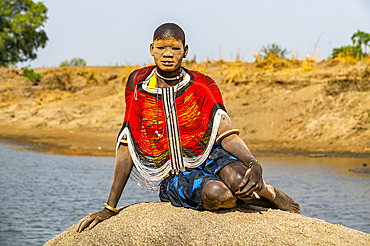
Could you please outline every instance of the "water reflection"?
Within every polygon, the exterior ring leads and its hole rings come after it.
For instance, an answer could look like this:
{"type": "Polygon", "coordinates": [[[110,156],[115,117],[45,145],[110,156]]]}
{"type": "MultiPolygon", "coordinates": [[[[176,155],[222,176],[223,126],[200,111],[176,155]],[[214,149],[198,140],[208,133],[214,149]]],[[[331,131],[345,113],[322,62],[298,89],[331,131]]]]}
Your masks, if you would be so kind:
{"type": "MultiPolygon", "coordinates": [[[[2,205],[0,209],[0,240],[3,245],[41,245],[54,236],[60,233],[89,213],[100,210],[109,193],[114,167],[114,158],[106,157],[76,157],[52,155],[47,155],[18,151],[12,146],[0,145],[0,197],[2,205]]],[[[369,160],[349,158],[320,158],[316,159],[292,157],[286,158],[265,157],[259,158],[264,168],[264,178],[270,183],[283,190],[300,203],[303,215],[325,220],[331,223],[338,223],[352,228],[370,233],[370,198],[370,175],[357,174],[349,172],[349,168],[361,166],[365,161],[369,164],[369,160]]],[[[119,206],[127,205],[144,201],[158,201],[157,194],[150,193],[129,182],[120,201],[119,206]]]]}

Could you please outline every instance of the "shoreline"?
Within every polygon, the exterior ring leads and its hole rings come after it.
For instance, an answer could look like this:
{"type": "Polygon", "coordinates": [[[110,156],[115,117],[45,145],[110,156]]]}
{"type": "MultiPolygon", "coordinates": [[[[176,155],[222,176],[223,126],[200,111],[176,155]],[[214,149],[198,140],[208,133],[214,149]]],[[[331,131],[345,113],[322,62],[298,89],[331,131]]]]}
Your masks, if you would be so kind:
{"type": "MultiPolygon", "coordinates": [[[[370,108],[370,90],[368,86],[370,81],[369,63],[363,62],[348,64],[341,62],[310,62],[309,70],[300,63],[286,61],[275,64],[235,62],[188,63],[184,64],[188,69],[200,71],[208,75],[215,80],[221,92],[226,110],[232,120],[234,128],[239,129],[240,135],[254,155],[273,156],[350,157],[359,157],[370,158],[370,108]]],[[[69,155],[115,156],[116,135],[121,127],[125,111],[125,92],[126,81],[130,73],[139,67],[124,66],[126,67],[71,67],[34,69],[43,76],[38,82],[33,82],[24,77],[21,70],[0,68],[0,140],[10,143],[26,144],[20,148],[31,151],[69,155]]]]}
{"type": "MultiPolygon", "coordinates": [[[[0,144],[16,146],[18,150],[46,154],[77,156],[115,156],[116,132],[106,132],[82,130],[78,131],[62,129],[58,130],[51,128],[37,129],[33,129],[29,127],[21,127],[15,128],[7,127],[3,125],[0,130],[0,144]]],[[[335,148],[322,148],[322,146],[314,146],[311,144],[297,142],[291,143],[287,143],[271,141],[259,141],[255,139],[248,141],[244,139],[253,155],[267,157],[279,157],[283,156],[298,157],[300,156],[314,158],[326,158],[330,157],[343,158],[370,158],[370,153],[366,152],[347,152],[337,148],[337,146],[332,146],[335,148]]]]}
{"type": "Polygon", "coordinates": [[[72,130],[38,129],[33,130],[29,128],[7,129],[1,126],[0,135],[0,143],[3,144],[17,146],[17,150],[48,154],[78,156],[115,156],[115,142],[116,134],[107,132],[94,132],[82,131],[76,132],[72,130]]]}

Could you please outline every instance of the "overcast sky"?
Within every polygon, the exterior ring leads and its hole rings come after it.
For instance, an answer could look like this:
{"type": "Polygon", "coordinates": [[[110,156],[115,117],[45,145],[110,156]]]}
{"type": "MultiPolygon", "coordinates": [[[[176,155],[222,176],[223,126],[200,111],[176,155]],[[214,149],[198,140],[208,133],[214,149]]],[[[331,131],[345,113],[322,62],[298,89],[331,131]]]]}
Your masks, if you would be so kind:
{"type": "Polygon", "coordinates": [[[189,46],[189,53],[188,58],[196,57],[198,61],[221,58],[234,60],[239,52],[243,60],[254,61],[253,54],[264,45],[276,43],[285,48],[290,52],[295,52],[300,59],[305,58],[307,54],[314,53],[316,42],[319,55],[318,59],[325,59],[330,55],[333,48],[351,44],[350,38],[358,29],[370,33],[370,0],[253,0],[230,0],[226,1],[214,0],[189,0],[185,1],[163,0],[137,0],[133,1],[115,0],[43,0],[48,9],[48,18],[45,28],[49,40],[45,48],[37,51],[38,58],[32,62],[18,63],[18,67],[29,65],[33,67],[52,67],[59,66],[60,62],[76,57],[80,57],[86,60],[89,66],[102,65],[125,65],[126,63],[144,65],[153,61],[149,53],[149,48],[155,28],[166,22],[175,22],[183,28],[186,34],[186,41],[189,46]]]}

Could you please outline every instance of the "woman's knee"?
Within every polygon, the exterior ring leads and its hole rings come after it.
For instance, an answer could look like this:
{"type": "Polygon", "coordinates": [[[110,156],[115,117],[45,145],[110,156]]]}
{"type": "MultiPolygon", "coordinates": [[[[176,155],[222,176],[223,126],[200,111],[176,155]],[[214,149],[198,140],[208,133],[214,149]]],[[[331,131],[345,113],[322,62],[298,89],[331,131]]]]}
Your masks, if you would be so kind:
{"type": "Polygon", "coordinates": [[[232,192],[234,192],[238,191],[240,187],[239,186],[243,179],[247,170],[247,168],[244,164],[240,163],[231,163],[223,168],[220,172],[219,175],[222,180],[228,187],[232,192]]]}
{"type": "Polygon", "coordinates": [[[202,190],[201,196],[203,204],[203,209],[215,210],[219,208],[230,208],[236,206],[236,200],[237,200],[235,196],[223,182],[214,180],[212,180],[205,184],[205,185],[202,190]]]}

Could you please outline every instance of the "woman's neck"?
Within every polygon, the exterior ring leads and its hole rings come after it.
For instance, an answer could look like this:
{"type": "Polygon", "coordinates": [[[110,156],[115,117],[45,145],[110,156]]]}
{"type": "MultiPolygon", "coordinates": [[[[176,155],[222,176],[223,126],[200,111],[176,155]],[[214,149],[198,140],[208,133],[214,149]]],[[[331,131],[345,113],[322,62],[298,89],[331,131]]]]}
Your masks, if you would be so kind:
{"type": "Polygon", "coordinates": [[[157,76],[157,83],[159,88],[163,88],[172,87],[178,84],[180,81],[182,77],[181,71],[181,67],[174,71],[170,72],[166,72],[161,70],[157,67],[157,72],[156,70],[157,76]]]}

